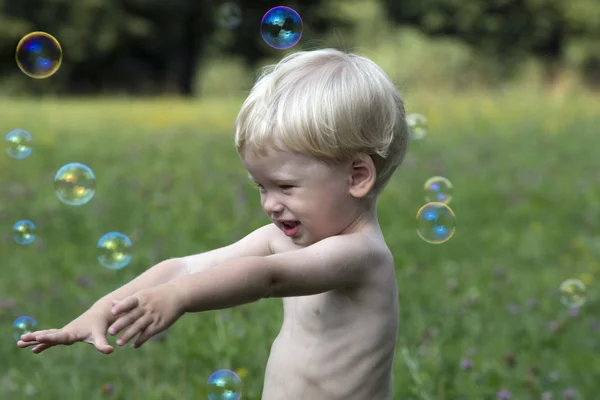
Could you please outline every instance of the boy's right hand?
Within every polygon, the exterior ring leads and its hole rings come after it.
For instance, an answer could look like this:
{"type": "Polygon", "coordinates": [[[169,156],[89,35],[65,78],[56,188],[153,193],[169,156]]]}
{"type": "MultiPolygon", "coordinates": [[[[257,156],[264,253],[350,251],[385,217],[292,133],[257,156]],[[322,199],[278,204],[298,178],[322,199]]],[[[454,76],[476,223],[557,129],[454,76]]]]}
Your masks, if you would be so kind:
{"type": "Polygon", "coordinates": [[[23,348],[36,345],[31,351],[36,354],[56,345],[70,345],[77,342],[85,342],[94,345],[97,350],[104,354],[108,354],[112,353],[114,349],[107,341],[106,334],[111,318],[110,311],[106,312],[92,309],[86,312],[61,329],[55,329],[43,330],[30,333],[21,336],[21,340],[16,343],[18,347],[23,348]]]}

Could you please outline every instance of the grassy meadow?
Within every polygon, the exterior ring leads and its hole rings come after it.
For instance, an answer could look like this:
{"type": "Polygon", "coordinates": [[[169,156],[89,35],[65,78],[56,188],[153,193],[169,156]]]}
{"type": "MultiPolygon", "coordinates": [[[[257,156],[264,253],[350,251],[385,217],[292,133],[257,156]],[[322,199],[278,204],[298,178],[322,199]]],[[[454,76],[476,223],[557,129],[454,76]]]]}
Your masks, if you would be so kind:
{"type": "MultiPolygon", "coordinates": [[[[11,335],[11,323],[20,315],[34,316],[41,329],[62,327],[88,308],[94,301],[163,259],[201,252],[227,245],[269,221],[260,208],[258,193],[248,180],[233,146],[232,123],[243,98],[186,102],[179,100],[0,100],[0,125],[4,133],[19,127],[34,135],[34,153],[21,161],[0,153],[0,258],[0,398],[49,400],[70,399],[205,399],[207,377],[218,368],[236,370],[244,380],[243,400],[260,400],[266,357],[283,319],[280,299],[269,299],[232,309],[184,316],[173,328],[136,350],[126,346],[105,357],[88,344],[54,348],[38,355],[17,347],[11,335]],[[59,167],[72,161],[90,166],[98,179],[95,197],[86,205],[74,208],[59,202],[53,190],[53,177],[59,167]],[[134,242],[134,258],[126,268],[114,272],[101,267],[95,257],[98,238],[111,230],[126,233],[134,242]],[[29,246],[19,246],[12,240],[12,226],[19,219],[29,219],[37,225],[37,239],[29,246]]],[[[512,392],[512,399],[541,399],[544,392],[554,393],[552,399],[573,398],[596,400],[600,387],[600,323],[597,278],[600,268],[600,167],[599,156],[600,98],[581,94],[559,99],[517,90],[493,94],[408,93],[407,111],[427,115],[431,131],[422,141],[412,142],[404,165],[398,170],[379,201],[378,216],[388,244],[395,257],[401,309],[400,329],[394,371],[394,399],[493,400],[502,389],[512,392]],[[415,213],[424,204],[423,183],[432,175],[444,175],[455,185],[451,206],[457,216],[456,236],[442,245],[423,242],[415,232],[415,213]],[[588,302],[578,310],[570,310],[560,302],[559,284],[570,277],[586,282],[588,302]]]]}

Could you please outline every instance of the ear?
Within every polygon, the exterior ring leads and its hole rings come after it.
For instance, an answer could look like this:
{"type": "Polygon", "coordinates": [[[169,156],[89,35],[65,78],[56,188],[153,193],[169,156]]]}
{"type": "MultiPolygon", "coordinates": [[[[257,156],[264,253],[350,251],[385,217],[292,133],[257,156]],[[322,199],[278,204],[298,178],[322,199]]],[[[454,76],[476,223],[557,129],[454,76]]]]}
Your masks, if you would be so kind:
{"type": "Polygon", "coordinates": [[[372,159],[369,155],[361,153],[358,158],[353,161],[350,167],[349,186],[349,193],[356,198],[362,198],[367,195],[375,184],[376,176],[376,170],[372,159]]]}

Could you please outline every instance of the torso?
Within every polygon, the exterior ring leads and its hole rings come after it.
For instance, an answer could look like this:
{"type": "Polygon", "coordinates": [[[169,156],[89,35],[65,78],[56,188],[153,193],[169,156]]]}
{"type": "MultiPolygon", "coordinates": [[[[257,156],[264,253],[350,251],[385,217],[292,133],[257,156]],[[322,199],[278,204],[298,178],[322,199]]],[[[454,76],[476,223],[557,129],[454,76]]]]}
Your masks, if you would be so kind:
{"type": "MultiPolygon", "coordinates": [[[[272,346],[266,369],[262,400],[392,400],[392,368],[398,329],[398,298],[393,258],[380,232],[373,232],[366,235],[374,240],[378,248],[387,255],[385,265],[371,266],[372,273],[361,287],[342,291],[334,291],[311,296],[283,298],[284,318],[282,327],[272,346]]],[[[277,253],[300,249],[282,233],[271,241],[272,253],[277,253]]]]}

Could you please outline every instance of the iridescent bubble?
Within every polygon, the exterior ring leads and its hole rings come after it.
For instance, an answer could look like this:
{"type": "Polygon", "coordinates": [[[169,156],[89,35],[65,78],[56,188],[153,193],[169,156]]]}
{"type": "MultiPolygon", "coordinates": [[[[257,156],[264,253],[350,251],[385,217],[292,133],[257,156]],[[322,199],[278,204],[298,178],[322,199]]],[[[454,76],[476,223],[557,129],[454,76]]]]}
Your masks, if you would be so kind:
{"type": "Polygon", "coordinates": [[[409,138],[413,140],[418,140],[423,139],[427,135],[428,131],[428,121],[423,115],[414,113],[406,115],[406,120],[409,130],[409,138]]]}
{"type": "Polygon", "coordinates": [[[242,393],[242,384],[241,380],[235,372],[228,370],[219,370],[210,375],[208,382],[208,400],[240,400],[242,393]]]}
{"type": "Polygon", "coordinates": [[[439,176],[435,176],[430,178],[426,181],[424,185],[425,193],[425,202],[441,202],[446,204],[450,204],[452,197],[453,185],[447,178],[439,176]]]}
{"type": "Polygon", "coordinates": [[[16,243],[22,245],[27,245],[32,243],[35,239],[35,231],[36,227],[34,223],[28,220],[20,220],[13,225],[13,237],[16,243]]]}
{"type": "Polygon", "coordinates": [[[46,78],[57,72],[62,62],[62,49],[58,41],[50,34],[43,32],[32,32],[23,37],[18,43],[16,51],[16,58],[17,64],[21,71],[32,78],[41,79],[46,78]]]}
{"type": "Polygon", "coordinates": [[[54,180],[54,184],[57,196],[63,203],[74,206],[84,205],[91,200],[95,193],[95,175],[89,167],[80,163],[70,163],[60,168],[56,174],[54,180]]]}
{"type": "Polygon", "coordinates": [[[278,6],[269,10],[263,17],[261,23],[261,35],[263,39],[269,46],[279,50],[287,49],[292,47],[298,43],[302,36],[303,30],[303,23],[299,14],[291,8],[284,6],[278,6]]]}
{"type": "Polygon", "coordinates": [[[98,255],[98,260],[102,266],[112,270],[118,270],[123,268],[128,265],[132,258],[132,243],[128,236],[122,233],[116,232],[109,232],[101,237],[97,243],[98,255]]]}
{"type": "Polygon", "coordinates": [[[11,157],[17,159],[21,159],[25,158],[31,154],[32,150],[31,143],[32,139],[32,135],[28,132],[22,129],[14,129],[7,134],[5,139],[7,147],[6,148],[6,153],[11,157]]]}
{"type": "Polygon", "coordinates": [[[223,3],[218,9],[217,14],[217,18],[219,25],[228,29],[233,29],[237,28],[240,24],[242,20],[242,12],[240,6],[234,2],[230,2],[223,3]]]}
{"type": "Polygon", "coordinates": [[[439,202],[431,202],[421,207],[417,213],[417,233],[426,242],[434,244],[440,244],[446,242],[454,235],[456,223],[454,212],[446,204],[439,202]]]}
{"type": "Polygon", "coordinates": [[[585,294],[586,288],[583,282],[578,279],[567,279],[560,285],[561,301],[564,305],[573,308],[581,307],[587,301],[585,294]]]}
{"type": "Polygon", "coordinates": [[[13,323],[12,328],[12,336],[15,341],[19,341],[22,335],[34,332],[37,330],[38,325],[37,321],[33,318],[28,316],[21,316],[16,319],[13,323]]]}

